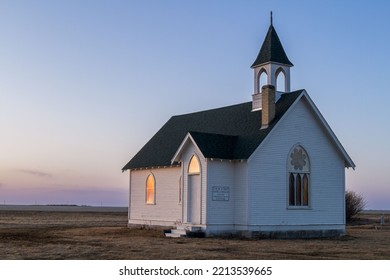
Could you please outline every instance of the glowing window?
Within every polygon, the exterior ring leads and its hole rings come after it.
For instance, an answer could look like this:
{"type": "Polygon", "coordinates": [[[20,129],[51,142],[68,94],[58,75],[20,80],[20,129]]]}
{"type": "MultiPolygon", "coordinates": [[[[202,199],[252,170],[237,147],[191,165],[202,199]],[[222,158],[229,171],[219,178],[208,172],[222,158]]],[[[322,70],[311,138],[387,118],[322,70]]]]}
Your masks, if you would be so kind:
{"type": "Polygon", "coordinates": [[[310,164],[308,156],[305,150],[301,146],[297,146],[292,149],[289,155],[288,160],[288,172],[289,182],[288,191],[289,199],[288,197],[289,206],[309,206],[309,186],[310,168],[310,164]]]}
{"type": "Polygon", "coordinates": [[[198,158],[194,155],[194,157],[193,155],[190,161],[188,170],[188,174],[192,175],[193,174],[200,174],[200,166],[198,158]]]}
{"type": "Polygon", "coordinates": [[[153,175],[151,174],[147,177],[146,184],[146,203],[149,204],[155,204],[155,179],[153,175]]]}

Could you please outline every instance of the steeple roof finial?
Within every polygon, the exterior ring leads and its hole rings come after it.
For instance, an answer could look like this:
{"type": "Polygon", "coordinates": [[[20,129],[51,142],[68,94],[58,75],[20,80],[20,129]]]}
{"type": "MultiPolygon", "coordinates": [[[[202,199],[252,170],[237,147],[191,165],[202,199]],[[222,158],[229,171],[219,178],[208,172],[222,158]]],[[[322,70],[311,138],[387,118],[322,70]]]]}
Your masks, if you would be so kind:
{"type": "Polygon", "coordinates": [[[272,62],[286,65],[293,66],[292,62],[288,58],[284,50],[279,38],[273,25],[273,14],[271,10],[270,15],[270,22],[271,24],[269,28],[265,38],[258,55],[255,61],[251,67],[253,68],[259,65],[272,62]]]}

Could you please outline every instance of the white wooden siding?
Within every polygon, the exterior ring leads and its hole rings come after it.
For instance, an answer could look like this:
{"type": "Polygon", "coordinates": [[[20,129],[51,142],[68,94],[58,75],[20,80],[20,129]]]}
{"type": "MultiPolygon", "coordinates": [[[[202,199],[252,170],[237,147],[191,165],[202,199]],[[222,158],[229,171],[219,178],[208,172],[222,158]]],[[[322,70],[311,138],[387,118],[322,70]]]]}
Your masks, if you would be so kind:
{"type": "Polygon", "coordinates": [[[227,161],[223,161],[215,160],[217,161],[208,160],[208,175],[207,182],[208,186],[207,199],[207,223],[210,224],[230,224],[230,225],[234,224],[235,200],[235,181],[234,183],[235,171],[234,164],[227,161]],[[229,201],[213,201],[212,187],[229,187],[229,201]]]}
{"type": "Polygon", "coordinates": [[[144,170],[131,171],[131,178],[130,187],[131,191],[129,207],[129,223],[136,223],[158,225],[163,225],[172,224],[181,219],[181,206],[179,203],[179,180],[181,173],[181,167],[168,167],[166,168],[160,168],[144,170]],[[146,179],[151,172],[155,176],[156,184],[155,191],[156,201],[155,205],[149,205],[145,203],[145,195],[146,179]]]}
{"type": "Polygon", "coordinates": [[[258,149],[248,162],[248,174],[249,225],[278,225],[282,226],[303,225],[344,225],[344,193],[345,189],[344,174],[344,160],[334,147],[329,138],[309,107],[306,100],[301,99],[291,110],[288,114],[271,133],[258,149]],[[309,197],[310,209],[288,209],[288,186],[287,163],[290,149],[296,144],[300,144],[307,151],[311,165],[309,197]]]}
{"type": "Polygon", "coordinates": [[[208,173],[207,213],[207,223],[208,227],[213,226],[214,229],[217,226],[222,231],[234,231],[237,226],[246,225],[247,221],[247,204],[248,200],[247,183],[247,166],[246,162],[235,162],[215,160],[208,160],[208,173]],[[229,201],[213,201],[212,186],[229,186],[229,201]]]}
{"type": "Polygon", "coordinates": [[[248,165],[246,161],[242,162],[235,163],[235,179],[234,177],[235,185],[235,209],[234,222],[236,226],[246,225],[248,221],[248,165]]]}

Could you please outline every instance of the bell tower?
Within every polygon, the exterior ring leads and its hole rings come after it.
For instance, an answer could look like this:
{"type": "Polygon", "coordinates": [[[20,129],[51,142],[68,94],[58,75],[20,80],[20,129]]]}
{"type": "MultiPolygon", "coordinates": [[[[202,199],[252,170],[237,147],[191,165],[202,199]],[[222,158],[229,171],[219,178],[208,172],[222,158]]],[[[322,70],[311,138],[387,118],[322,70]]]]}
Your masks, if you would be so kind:
{"type": "Polygon", "coordinates": [[[251,67],[254,71],[254,84],[253,105],[252,110],[260,110],[262,107],[262,101],[261,90],[264,85],[271,85],[275,88],[276,92],[290,92],[290,69],[293,65],[287,56],[284,50],[279,38],[273,25],[272,11],[270,17],[270,26],[257,57],[251,67]],[[280,75],[284,75],[284,87],[280,88],[277,87],[277,81],[280,75]]]}

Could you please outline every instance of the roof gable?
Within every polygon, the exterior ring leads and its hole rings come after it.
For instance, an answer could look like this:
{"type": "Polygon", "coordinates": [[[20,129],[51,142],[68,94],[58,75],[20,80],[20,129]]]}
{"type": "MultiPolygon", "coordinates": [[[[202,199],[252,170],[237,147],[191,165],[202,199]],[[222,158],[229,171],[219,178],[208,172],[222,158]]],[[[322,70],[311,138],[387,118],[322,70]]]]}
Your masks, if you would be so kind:
{"type": "Polygon", "coordinates": [[[303,91],[303,93],[302,97],[304,97],[308,102],[318,118],[320,122],[323,126],[333,142],[333,143],[338,151],[340,152],[344,159],[346,168],[352,167],[354,170],[356,166],[346,151],[329,125],[319,110],[306,91],[303,91]]]}
{"type": "MultiPolygon", "coordinates": [[[[335,147],[340,153],[344,159],[345,165],[347,168],[351,167],[354,169],[356,166],[346,151],[325,119],[319,110],[306,91],[307,90],[302,90],[302,94],[298,96],[278,122],[274,124],[274,129],[267,134],[267,137],[273,133],[279,125],[283,119],[288,117],[289,113],[294,106],[303,98],[306,100],[315,116],[316,116],[323,128],[330,138],[335,147]]],[[[261,142],[256,150],[261,148],[263,142],[261,142]]],[[[247,159],[251,161],[251,159],[254,153],[247,159]]]]}
{"type": "Polygon", "coordinates": [[[261,129],[261,111],[252,111],[252,102],[245,103],[204,111],[177,116],[173,116],[144,146],[121,170],[163,166],[170,166],[172,159],[188,133],[190,133],[205,157],[237,159],[248,159],[255,150],[282,117],[288,109],[301,94],[302,90],[293,92],[282,94],[280,99],[276,102],[276,111],[275,118],[267,129],[261,129]],[[214,141],[221,141],[219,144],[214,141]]]}

